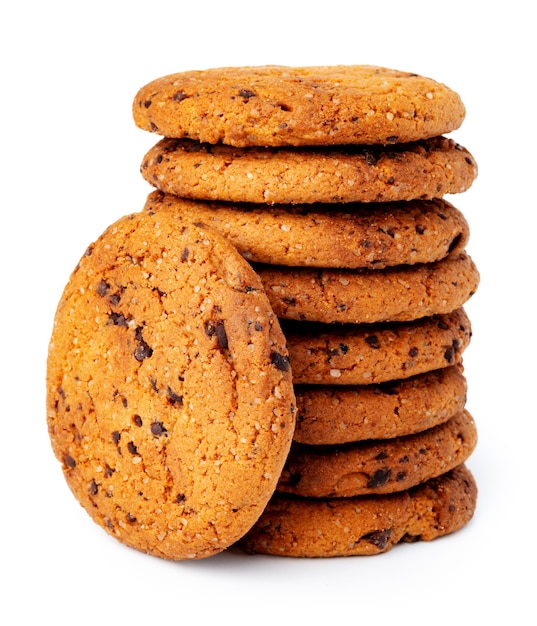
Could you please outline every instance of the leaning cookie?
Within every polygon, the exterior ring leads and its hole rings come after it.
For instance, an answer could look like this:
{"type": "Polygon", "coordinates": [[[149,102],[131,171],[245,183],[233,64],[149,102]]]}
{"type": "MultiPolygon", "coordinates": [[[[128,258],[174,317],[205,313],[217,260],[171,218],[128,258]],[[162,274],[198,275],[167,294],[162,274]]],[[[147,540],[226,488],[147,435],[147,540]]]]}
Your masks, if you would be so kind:
{"type": "Polygon", "coordinates": [[[304,498],[276,494],[255,526],[240,542],[240,546],[248,552],[293,557],[326,557],[359,555],[366,556],[384,553],[400,542],[430,541],[461,529],[472,519],[477,505],[477,487],[471,472],[463,465],[451,471],[407,491],[383,496],[368,496],[328,499],[304,498]]]}
{"type": "Polygon", "coordinates": [[[464,250],[469,238],[469,227],[464,215],[446,200],[395,202],[391,203],[349,204],[336,209],[325,205],[305,206],[264,206],[248,204],[194,201],[156,191],[148,195],[144,210],[177,212],[185,219],[205,222],[226,236],[246,259],[252,262],[286,266],[332,268],[359,268],[380,269],[391,266],[434,262],[464,250]]]}
{"type": "Polygon", "coordinates": [[[463,354],[470,342],[472,334],[471,322],[463,309],[458,309],[448,314],[431,316],[414,322],[354,325],[311,324],[304,322],[287,322],[282,320],[295,384],[330,385],[361,385],[405,379],[415,375],[451,366],[461,362],[463,354]]]}
{"type": "Polygon", "coordinates": [[[47,417],[51,443],[71,490],[95,522],[123,544],[166,559],[197,559],[217,553],[235,542],[251,527],[272,495],[291,444],[295,418],[294,393],[284,337],[255,273],[225,238],[201,224],[188,223],[177,216],[142,212],[121,218],[90,246],[71,276],[58,306],[49,351],[47,373],[47,417]]]}
{"type": "Polygon", "coordinates": [[[345,146],[292,148],[235,148],[221,144],[198,143],[188,139],[163,138],[146,153],[141,165],[142,176],[157,189],[182,197],[195,199],[277,204],[372,202],[382,202],[440,198],[444,195],[465,192],[477,177],[477,164],[468,150],[451,139],[443,137],[435,137],[424,141],[390,146],[345,146]]]}
{"type": "Polygon", "coordinates": [[[407,266],[398,266],[381,270],[338,270],[256,265],[256,270],[261,279],[274,311],[279,318],[328,323],[336,322],[357,324],[396,321],[409,321],[436,314],[448,313],[464,305],[476,291],[479,284],[480,275],[471,257],[465,252],[460,252],[435,263],[407,266]]]}
{"type": "Polygon", "coordinates": [[[387,439],[421,432],[446,421],[464,409],[466,402],[467,384],[460,364],[414,376],[407,379],[390,381],[380,384],[358,385],[295,385],[297,409],[297,418],[293,440],[299,443],[311,445],[332,445],[374,439],[387,439]]]}
{"type": "Polygon", "coordinates": [[[222,143],[237,147],[256,146],[284,146],[405,143],[442,135],[459,128],[465,116],[465,108],[458,94],[448,87],[430,78],[407,72],[367,65],[342,65],[310,67],[266,66],[250,67],[226,67],[175,73],[152,81],[141,88],[134,98],[132,109],[134,121],[139,128],[167,137],[192,139],[213,144],[222,143]]]}
{"type": "Polygon", "coordinates": [[[469,412],[465,410],[445,422],[420,433],[392,439],[365,441],[338,446],[311,446],[295,444],[292,448],[277,487],[277,491],[307,497],[349,497],[374,494],[386,494],[405,490],[448,471],[467,460],[477,444],[477,433],[475,423],[469,412]]]}

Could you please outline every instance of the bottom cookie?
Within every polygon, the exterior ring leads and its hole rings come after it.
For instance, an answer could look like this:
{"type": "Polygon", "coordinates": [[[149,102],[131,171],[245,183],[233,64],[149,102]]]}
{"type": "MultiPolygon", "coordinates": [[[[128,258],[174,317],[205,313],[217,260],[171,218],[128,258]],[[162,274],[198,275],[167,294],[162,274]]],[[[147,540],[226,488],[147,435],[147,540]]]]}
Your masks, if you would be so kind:
{"type": "Polygon", "coordinates": [[[456,531],[469,522],[475,511],[477,500],[477,486],[471,473],[463,464],[453,470],[407,491],[389,495],[330,499],[298,498],[278,494],[273,497],[259,521],[237,545],[247,552],[295,557],[323,557],[360,555],[364,556],[385,553],[399,542],[429,541],[456,531]]]}

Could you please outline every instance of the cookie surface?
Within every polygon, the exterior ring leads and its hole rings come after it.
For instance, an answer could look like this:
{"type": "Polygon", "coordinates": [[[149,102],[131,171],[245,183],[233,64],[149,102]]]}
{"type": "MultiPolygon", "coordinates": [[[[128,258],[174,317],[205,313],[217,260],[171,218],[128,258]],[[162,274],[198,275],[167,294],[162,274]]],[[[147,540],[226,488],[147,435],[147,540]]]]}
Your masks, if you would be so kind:
{"type": "Polygon", "coordinates": [[[448,471],[465,462],[473,451],[477,442],[477,433],[474,421],[469,412],[465,410],[443,423],[422,432],[392,439],[367,441],[338,446],[312,446],[296,444],[292,447],[276,491],[307,497],[350,497],[362,495],[391,493],[408,489],[448,471]]]}
{"type": "Polygon", "coordinates": [[[462,308],[448,314],[431,316],[414,322],[364,325],[349,325],[337,326],[299,322],[284,323],[283,328],[286,337],[294,384],[360,385],[398,380],[460,363],[465,349],[470,343],[472,332],[470,320],[462,308]]]}
{"type": "Polygon", "coordinates": [[[399,542],[430,541],[461,529],[472,519],[476,508],[478,495],[475,481],[469,469],[463,465],[451,471],[405,492],[381,496],[369,496],[330,499],[298,498],[276,493],[262,516],[240,544],[248,552],[295,557],[325,557],[358,555],[367,556],[386,552],[399,542]]]}
{"type": "Polygon", "coordinates": [[[168,559],[200,558],[221,551],[244,534],[261,513],[275,487],[290,446],[294,425],[294,396],[284,337],[253,270],[225,239],[209,228],[184,222],[180,218],[143,212],[124,217],[109,228],[87,251],[68,282],[56,313],[47,366],[47,419],[52,446],[74,495],[95,521],[119,541],[137,549],[168,559]]]}
{"type": "Polygon", "coordinates": [[[429,201],[412,201],[395,203],[349,204],[337,209],[323,205],[294,207],[194,201],[156,191],[148,196],[145,207],[149,211],[170,211],[178,213],[186,219],[205,222],[226,236],[248,261],[274,265],[333,268],[357,268],[380,269],[391,266],[434,262],[464,250],[469,237],[469,226],[463,215],[450,203],[441,199],[429,201]]]}
{"type": "Polygon", "coordinates": [[[475,292],[479,284],[479,273],[471,257],[465,251],[451,255],[435,263],[395,267],[382,270],[350,270],[295,268],[279,266],[257,265],[256,270],[262,281],[274,311],[279,318],[328,323],[373,323],[387,321],[410,321],[426,316],[450,312],[464,305],[475,292]]]}
{"type": "Polygon", "coordinates": [[[465,117],[465,108],[457,93],[437,81],[411,73],[373,66],[349,65],[345,66],[296,67],[274,66],[244,67],[228,67],[189,71],[161,77],[142,87],[135,96],[132,109],[135,123],[139,128],[171,138],[187,138],[213,144],[222,143],[238,147],[255,146],[284,146],[362,144],[389,144],[414,141],[442,135],[458,128],[465,117]]]}
{"type": "Polygon", "coordinates": [[[407,144],[397,144],[387,148],[380,146],[341,146],[326,148],[235,148],[221,144],[203,144],[186,139],[164,138],[148,151],[141,164],[141,173],[146,180],[158,189],[184,198],[276,204],[371,202],[381,202],[438,198],[448,194],[460,193],[468,189],[477,176],[477,164],[469,151],[452,140],[444,137],[435,137],[428,140],[407,144]]]}
{"type": "Polygon", "coordinates": [[[446,421],[451,417],[462,411],[466,403],[467,383],[462,371],[462,365],[444,368],[405,379],[374,385],[295,385],[297,416],[294,438],[295,442],[312,445],[331,445],[373,439],[386,439],[421,432],[446,421]]]}

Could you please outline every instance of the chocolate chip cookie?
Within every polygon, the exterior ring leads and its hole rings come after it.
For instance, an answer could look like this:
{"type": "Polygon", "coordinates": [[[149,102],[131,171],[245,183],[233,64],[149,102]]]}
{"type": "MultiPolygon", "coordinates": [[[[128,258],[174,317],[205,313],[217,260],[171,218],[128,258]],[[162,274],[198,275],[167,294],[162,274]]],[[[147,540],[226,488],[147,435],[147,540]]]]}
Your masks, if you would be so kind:
{"type": "Polygon", "coordinates": [[[47,373],[47,420],[52,446],[71,490],[96,523],[124,544],[165,559],[194,559],[216,554],[238,540],[256,521],[274,491],[291,444],[296,412],[286,342],[256,274],[226,239],[203,224],[184,221],[177,215],[144,212],[126,216],[112,225],[87,250],[69,280],[58,306],[49,351],[47,373]]]}

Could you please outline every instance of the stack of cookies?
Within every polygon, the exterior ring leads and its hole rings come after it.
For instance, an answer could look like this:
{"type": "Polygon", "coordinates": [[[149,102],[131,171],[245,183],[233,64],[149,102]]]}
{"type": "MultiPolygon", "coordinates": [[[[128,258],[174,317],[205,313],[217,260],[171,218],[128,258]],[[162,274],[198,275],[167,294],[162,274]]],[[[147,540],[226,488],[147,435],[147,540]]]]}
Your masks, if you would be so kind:
{"type": "Polygon", "coordinates": [[[59,308],[49,359],[49,426],[54,448],[74,492],[96,521],[124,543],[166,558],[202,558],[237,543],[249,552],[296,556],[368,555],[386,551],[400,541],[430,540],[461,528],[473,515],[478,490],[465,464],[476,444],[476,428],[467,409],[462,356],[471,339],[471,324],[462,307],[477,289],[480,274],[465,250],[470,234],[466,218],[443,196],[465,192],[478,174],[472,154],[445,135],[461,126],[466,111],[458,95],[443,84],[414,74],[367,66],[290,68],[271,66],[185,72],[155,80],[138,91],[132,108],[137,126],[164,137],[144,156],[140,172],[153,187],[143,210],[111,226],[83,260],[59,308]],[[95,456],[79,450],[86,419],[74,429],[74,401],[88,413],[103,412],[95,456]],[[106,352],[105,366],[118,378],[105,384],[79,357],[83,339],[94,364],[106,352]],[[75,321],[96,318],[106,318],[106,333],[98,343],[74,327],[75,321]],[[100,380],[99,389],[80,389],[80,380],[100,380]],[[94,295],[73,315],[81,293],[94,295]],[[136,478],[125,458],[146,470],[136,478]]]}
{"type": "Polygon", "coordinates": [[[465,114],[460,98],[445,86],[414,75],[372,67],[279,68],[219,70],[170,76],[143,88],[134,102],[134,117],[139,126],[166,136],[147,153],[140,169],[146,180],[158,189],[147,200],[148,211],[174,211],[216,227],[253,265],[286,335],[298,409],[294,442],[275,494],[260,521],[242,542],[248,550],[302,556],[383,552],[399,540],[429,539],[461,527],[473,512],[475,493],[472,479],[463,465],[477,443],[473,417],[465,410],[466,384],[460,360],[472,333],[463,305],[477,289],[479,274],[465,249],[470,232],[464,216],[442,196],[466,191],[478,174],[474,159],[465,148],[443,136],[459,126],[465,114]]]}

